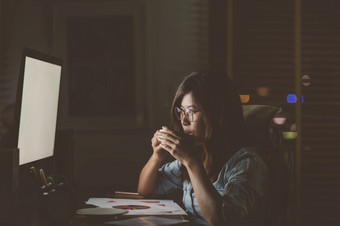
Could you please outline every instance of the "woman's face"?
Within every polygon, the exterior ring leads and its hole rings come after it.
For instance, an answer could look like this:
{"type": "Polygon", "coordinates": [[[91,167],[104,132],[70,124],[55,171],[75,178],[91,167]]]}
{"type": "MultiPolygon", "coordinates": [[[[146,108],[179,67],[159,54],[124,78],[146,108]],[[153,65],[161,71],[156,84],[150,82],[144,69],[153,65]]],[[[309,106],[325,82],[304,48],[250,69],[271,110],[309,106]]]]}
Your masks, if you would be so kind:
{"type": "Polygon", "coordinates": [[[205,134],[205,124],[204,122],[202,109],[199,109],[198,105],[197,104],[194,100],[191,92],[183,96],[180,108],[183,110],[185,110],[186,114],[193,114],[193,121],[189,121],[189,117],[186,116],[182,118],[181,123],[184,133],[193,136],[196,145],[200,145],[204,142],[205,134]]]}

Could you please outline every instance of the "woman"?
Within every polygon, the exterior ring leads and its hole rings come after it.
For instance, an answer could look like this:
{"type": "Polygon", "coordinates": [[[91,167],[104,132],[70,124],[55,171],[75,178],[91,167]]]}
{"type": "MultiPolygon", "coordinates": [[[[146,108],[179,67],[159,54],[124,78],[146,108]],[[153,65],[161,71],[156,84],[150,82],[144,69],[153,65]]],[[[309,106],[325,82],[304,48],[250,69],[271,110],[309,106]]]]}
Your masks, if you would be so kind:
{"type": "MultiPolygon", "coordinates": [[[[183,188],[183,203],[193,223],[204,225],[238,225],[245,222],[249,222],[253,215],[258,215],[257,211],[262,211],[261,205],[263,200],[266,174],[266,166],[254,148],[246,146],[245,126],[239,97],[229,79],[219,80],[203,73],[194,72],[185,77],[179,87],[172,103],[171,114],[173,129],[163,126],[161,130],[156,131],[151,141],[153,150],[153,154],[142,170],[139,179],[138,192],[145,196],[153,194],[162,195],[171,193],[183,188]],[[162,161],[166,158],[166,153],[170,153],[176,160],[161,166],[162,161]]],[[[248,225],[256,225],[257,223],[253,221],[248,225]]]]}

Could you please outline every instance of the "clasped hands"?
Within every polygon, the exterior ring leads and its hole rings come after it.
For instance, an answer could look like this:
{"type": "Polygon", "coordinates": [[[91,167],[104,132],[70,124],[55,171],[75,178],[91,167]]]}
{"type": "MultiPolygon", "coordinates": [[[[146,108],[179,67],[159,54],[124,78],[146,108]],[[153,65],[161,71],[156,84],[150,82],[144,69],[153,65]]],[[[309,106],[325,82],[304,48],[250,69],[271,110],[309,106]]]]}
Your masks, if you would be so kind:
{"type": "Polygon", "coordinates": [[[162,129],[156,131],[151,141],[154,153],[160,160],[164,160],[165,156],[166,156],[166,152],[170,153],[173,157],[180,161],[185,167],[192,161],[198,160],[201,155],[201,152],[198,146],[196,146],[193,137],[187,134],[183,133],[176,132],[164,126],[163,125],[162,129]]]}

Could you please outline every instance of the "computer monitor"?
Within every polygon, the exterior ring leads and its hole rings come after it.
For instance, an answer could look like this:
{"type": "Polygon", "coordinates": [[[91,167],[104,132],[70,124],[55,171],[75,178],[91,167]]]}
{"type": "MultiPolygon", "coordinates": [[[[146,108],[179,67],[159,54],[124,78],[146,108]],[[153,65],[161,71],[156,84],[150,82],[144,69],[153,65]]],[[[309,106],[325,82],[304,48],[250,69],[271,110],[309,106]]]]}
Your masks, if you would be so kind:
{"type": "Polygon", "coordinates": [[[61,77],[62,67],[62,60],[36,51],[31,49],[25,48],[23,51],[22,60],[18,83],[16,105],[16,143],[19,150],[19,165],[23,165],[53,156],[54,152],[54,146],[56,130],[59,97],[61,77]]]}

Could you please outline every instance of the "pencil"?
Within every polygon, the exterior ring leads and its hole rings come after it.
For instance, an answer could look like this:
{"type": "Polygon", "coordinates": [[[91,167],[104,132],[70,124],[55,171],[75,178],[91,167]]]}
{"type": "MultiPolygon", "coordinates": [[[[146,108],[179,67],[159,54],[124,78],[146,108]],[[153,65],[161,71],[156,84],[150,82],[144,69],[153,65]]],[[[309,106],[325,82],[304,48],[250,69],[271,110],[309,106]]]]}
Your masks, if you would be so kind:
{"type": "Polygon", "coordinates": [[[45,185],[47,185],[47,180],[45,176],[44,170],[42,169],[40,169],[40,175],[45,185]]]}

